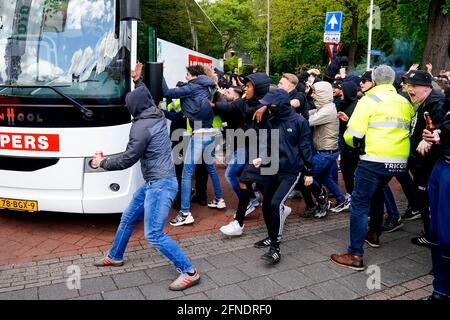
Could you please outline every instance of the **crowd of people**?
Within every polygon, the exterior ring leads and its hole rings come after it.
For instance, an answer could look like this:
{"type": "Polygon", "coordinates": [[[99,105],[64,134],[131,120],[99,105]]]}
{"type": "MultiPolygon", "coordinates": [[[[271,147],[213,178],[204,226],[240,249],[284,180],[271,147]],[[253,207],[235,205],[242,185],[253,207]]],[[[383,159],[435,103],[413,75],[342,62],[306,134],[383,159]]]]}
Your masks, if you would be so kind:
{"type": "Polygon", "coordinates": [[[131,166],[140,159],[146,183],[138,191],[122,217],[112,248],[104,258],[94,264],[98,266],[123,266],[123,254],[136,222],[143,219],[146,239],[160,250],[182,274],[169,286],[173,290],[181,290],[200,282],[199,273],[175,242],[163,232],[171,206],[179,212],[169,223],[176,227],[195,223],[195,212],[191,212],[191,202],[217,209],[227,208],[215,163],[215,150],[223,146],[227,157],[225,178],[239,202],[231,222],[220,228],[220,232],[229,237],[242,236],[246,217],[261,205],[268,235],[253,245],[258,248],[268,248],[262,259],[274,264],[280,262],[283,228],[292,209],[284,204],[289,197],[305,201],[305,210],[298,215],[303,219],[324,219],[330,211],[336,213],[350,211],[350,239],[347,253],[330,255],[331,261],[354,270],[364,270],[364,242],[375,248],[380,247],[380,234],[400,229],[405,221],[423,218],[423,234],[411,239],[412,244],[432,248],[434,299],[448,299],[450,294],[450,105],[449,72],[441,71],[434,77],[431,64],[421,71],[415,64],[406,73],[399,75],[388,65],[381,65],[358,76],[347,74],[343,66],[345,59],[335,57],[334,62],[325,71],[322,80],[320,70],[312,69],[299,74],[284,73],[276,86],[266,73],[255,72],[242,76],[235,74],[227,79],[221,71],[197,65],[187,67],[186,82],[179,82],[175,88],[168,88],[164,81],[163,91],[168,103],[166,109],[155,105],[150,93],[140,79],[142,66],[138,64],[132,74],[137,88],[126,96],[127,106],[134,118],[126,151],[114,157],[95,156],[92,163],[106,170],[118,170],[131,166]],[[395,176],[409,202],[406,212],[401,216],[388,183],[395,176]],[[214,186],[214,198],[208,203],[206,192],[209,175],[214,186]],[[339,187],[339,170],[346,190],[339,187]],[[170,120],[170,131],[166,126],[166,119],[170,120]],[[195,176],[195,188],[191,187],[195,176]]]}

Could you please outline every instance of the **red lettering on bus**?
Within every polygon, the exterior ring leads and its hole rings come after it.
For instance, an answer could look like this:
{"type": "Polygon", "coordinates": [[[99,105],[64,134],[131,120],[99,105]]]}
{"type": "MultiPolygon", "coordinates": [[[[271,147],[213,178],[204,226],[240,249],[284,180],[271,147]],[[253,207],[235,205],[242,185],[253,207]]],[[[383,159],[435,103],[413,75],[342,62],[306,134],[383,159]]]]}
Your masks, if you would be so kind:
{"type": "Polygon", "coordinates": [[[30,151],[56,152],[60,151],[59,146],[59,134],[39,134],[17,133],[8,133],[0,132],[0,150],[7,150],[30,151]]]}

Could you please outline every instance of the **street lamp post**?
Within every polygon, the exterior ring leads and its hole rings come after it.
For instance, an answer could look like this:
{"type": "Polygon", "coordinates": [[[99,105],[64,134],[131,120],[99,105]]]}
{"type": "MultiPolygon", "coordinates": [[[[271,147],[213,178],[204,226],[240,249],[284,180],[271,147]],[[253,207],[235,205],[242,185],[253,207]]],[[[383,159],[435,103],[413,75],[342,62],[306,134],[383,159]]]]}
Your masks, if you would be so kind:
{"type": "Polygon", "coordinates": [[[269,77],[270,65],[270,0],[267,0],[268,4],[267,13],[267,35],[266,54],[266,73],[269,77]]]}
{"type": "Polygon", "coordinates": [[[370,70],[371,60],[371,53],[372,35],[372,25],[373,9],[374,3],[373,5],[373,0],[371,0],[370,3],[369,23],[368,45],[367,62],[367,70],[370,70]]]}

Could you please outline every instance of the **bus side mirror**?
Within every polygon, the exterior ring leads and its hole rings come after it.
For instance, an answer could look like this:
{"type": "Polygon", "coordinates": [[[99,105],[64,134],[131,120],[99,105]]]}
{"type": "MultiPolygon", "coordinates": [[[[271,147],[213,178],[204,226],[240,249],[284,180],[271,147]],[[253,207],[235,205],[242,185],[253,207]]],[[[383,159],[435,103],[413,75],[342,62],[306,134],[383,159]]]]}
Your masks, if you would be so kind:
{"type": "Polygon", "coordinates": [[[144,82],[151,94],[157,106],[162,100],[163,98],[162,82],[163,80],[163,63],[159,62],[145,62],[145,73],[144,82]]]}
{"type": "Polygon", "coordinates": [[[141,20],[140,0],[121,0],[120,3],[120,19],[121,21],[126,20],[141,20]]]}

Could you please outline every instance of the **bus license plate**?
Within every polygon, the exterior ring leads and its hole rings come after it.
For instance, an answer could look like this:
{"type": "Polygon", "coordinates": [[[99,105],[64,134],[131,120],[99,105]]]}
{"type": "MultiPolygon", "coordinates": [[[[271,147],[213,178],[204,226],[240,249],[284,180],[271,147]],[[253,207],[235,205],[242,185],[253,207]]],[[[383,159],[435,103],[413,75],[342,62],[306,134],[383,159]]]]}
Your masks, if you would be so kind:
{"type": "Polygon", "coordinates": [[[0,198],[0,209],[5,209],[18,210],[25,211],[34,212],[38,211],[38,202],[33,200],[20,200],[16,199],[0,198]]]}

